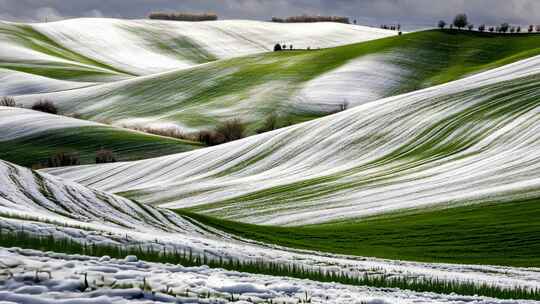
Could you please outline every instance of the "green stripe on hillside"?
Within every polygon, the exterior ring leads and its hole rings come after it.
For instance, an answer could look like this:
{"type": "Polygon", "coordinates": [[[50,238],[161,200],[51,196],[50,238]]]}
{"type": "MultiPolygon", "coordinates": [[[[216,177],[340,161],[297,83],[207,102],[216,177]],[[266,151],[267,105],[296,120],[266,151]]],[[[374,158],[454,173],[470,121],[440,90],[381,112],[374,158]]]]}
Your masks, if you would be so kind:
{"type": "Polygon", "coordinates": [[[81,164],[91,164],[95,163],[96,152],[102,148],[114,151],[118,161],[128,161],[144,159],[183,152],[203,147],[197,143],[114,128],[98,126],[81,127],[52,130],[31,135],[13,140],[1,142],[1,146],[10,148],[0,150],[0,159],[24,166],[30,166],[44,162],[51,156],[59,152],[74,153],[79,155],[81,164]]]}
{"type": "MultiPolygon", "coordinates": [[[[31,25],[19,24],[11,24],[9,25],[0,25],[0,34],[11,39],[15,42],[30,49],[41,53],[87,66],[86,68],[90,69],[94,66],[95,70],[91,73],[99,73],[117,75],[117,74],[128,76],[133,74],[119,69],[78,53],[63,46],[44,34],[35,29],[31,25]]],[[[56,73],[53,70],[51,74],[41,73],[37,70],[38,75],[54,78],[56,73]]],[[[58,79],[68,79],[70,78],[61,77],[58,79]]],[[[11,62],[1,62],[5,65],[11,62]]],[[[85,67],[77,67],[80,69],[85,67]]],[[[30,72],[28,69],[26,72],[30,72]]]]}
{"type": "Polygon", "coordinates": [[[482,204],[444,209],[438,209],[404,212],[347,222],[286,228],[286,227],[261,226],[218,219],[197,214],[179,211],[181,215],[186,215],[202,223],[237,236],[262,242],[296,248],[350,255],[430,262],[442,262],[472,264],[485,264],[534,267],[540,267],[540,222],[536,219],[540,218],[540,198],[511,202],[482,204]]]}

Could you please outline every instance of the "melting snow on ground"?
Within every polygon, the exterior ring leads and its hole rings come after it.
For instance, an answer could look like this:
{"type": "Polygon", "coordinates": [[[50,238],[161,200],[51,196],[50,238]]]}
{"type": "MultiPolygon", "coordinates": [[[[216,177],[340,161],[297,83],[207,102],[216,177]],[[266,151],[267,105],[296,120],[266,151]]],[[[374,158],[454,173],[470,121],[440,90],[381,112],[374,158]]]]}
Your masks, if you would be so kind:
{"type": "Polygon", "coordinates": [[[293,304],[302,303],[340,304],[345,303],[357,304],[424,303],[486,304],[505,303],[509,304],[532,303],[534,301],[507,301],[481,297],[474,297],[403,291],[398,289],[381,289],[365,287],[355,287],[332,283],[322,283],[306,280],[248,274],[204,267],[183,267],[179,265],[150,263],[139,261],[133,255],[123,260],[111,259],[107,257],[95,258],[17,249],[0,249],[0,300],[2,304],[14,303],[37,304],[64,304],[147,303],[273,303],[293,304]]]}

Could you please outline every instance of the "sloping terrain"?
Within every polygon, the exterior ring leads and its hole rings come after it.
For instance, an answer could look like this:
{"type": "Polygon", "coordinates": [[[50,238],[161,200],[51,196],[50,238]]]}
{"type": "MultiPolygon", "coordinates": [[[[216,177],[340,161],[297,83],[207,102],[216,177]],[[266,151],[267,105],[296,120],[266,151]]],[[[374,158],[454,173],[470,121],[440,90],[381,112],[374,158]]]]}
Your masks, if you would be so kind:
{"type": "Polygon", "coordinates": [[[131,230],[149,233],[153,231],[162,233],[167,232],[196,231],[189,222],[169,211],[139,204],[124,198],[108,194],[104,192],[88,188],[72,182],[37,173],[31,170],[0,161],[0,215],[3,229],[10,225],[9,219],[19,220],[23,222],[52,224],[60,226],[98,231],[131,230]]]}
{"type": "Polygon", "coordinates": [[[193,213],[187,213],[191,218],[225,232],[269,244],[274,244],[288,247],[359,256],[372,256],[391,259],[469,264],[510,265],[518,267],[540,267],[540,259],[537,253],[540,249],[540,243],[537,236],[540,229],[540,223],[536,220],[540,215],[540,199],[523,199],[513,201],[473,204],[449,208],[445,206],[387,213],[382,215],[333,223],[310,225],[298,227],[283,227],[248,224],[209,217],[193,213]]]}
{"type": "MultiPolygon", "coordinates": [[[[365,274],[393,277],[437,279],[442,281],[477,282],[506,288],[516,286],[535,289],[540,287],[540,273],[536,268],[528,269],[498,266],[436,264],[341,256],[311,251],[301,251],[251,242],[239,239],[185,216],[180,216],[169,210],[156,208],[90,188],[65,180],[0,161],[0,236],[3,240],[8,233],[25,233],[21,240],[30,235],[58,238],[48,242],[70,247],[59,240],[68,239],[87,244],[112,244],[135,248],[152,248],[158,252],[165,250],[188,250],[194,254],[202,253],[219,258],[233,258],[251,261],[270,261],[329,271],[343,271],[352,275],[361,277],[365,274]]],[[[4,274],[5,258],[0,262],[0,278],[4,274]]],[[[51,257],[64,260],[64,255],[51,252],[51,257]]],[[[20,249],[15,249],[12,257],[20,260],[20,249]]],[[[232,273],[218,269],[211,272],[227,274],[232,273]]],[[[39,255],[38,251],[30,251],[26,256],[39,255]]],[[[83,261],[88,259],[75,254],[76,259],[83,261]]],[[[192,268],[185,268],[187,273],[197,271],[192,268]]],[[[24,244],[36,249],[36,244],[24,244]]],[[[107,264],[108,259],[104,258],[99,261],[107,264]]],[[[77,282],[76,287],[83,282],[77,277],[77,282]]],[[[36,268],[45,271],[49,269],[36,268]]],[[[7,284],[7,290],[12,290],[7,284]]],[[[39,283],[39,279],[32,282],[39,283]]]]}
{"type": "Polygon", "coordinates": [[[202,146],[196,143],[148,134],[77,119],[49,114],[20,108],[0,107],[0,145],[7,148],[0,150],[0,159],[26,166],[38,165],[46,162],[49,158],[60,152],[79,155],[81,164],[94,164],[96,155],[99,150],[104,149],[112,151],[118,161],[138,160],[188,151],[202,146]]]}
{"type": "Polygon", "coordinates": [[[19,102],[30,104],[43,97],[53,100],[65,111],[79,113],[85,118],[93,120],[109,120],[116,124],[154,125],[158,127],[164,123],[177,125],[187,132],[212,128],[229,119],[237,118],[248,124],[248,133],[253,134],[265,126],[265,121],[270,118],[275,119],[278,126],[285,126],[319,117],[382,98],[443,83],[533,56],[540,53],[540,41],[536,35],[499,35],[435,30],[414,33],[322,50],[269,53],[218,61],[190,68],[86,88],[48,94],[28,95],[18,97],[19,102]]]}
{"type": "Polygon", "coordinates": [[[82,120],[23,109],[0,107],[0,146],[0,183],[0,243],[0,295],[0,301],[32,303],[126,303],[130,302],[249,303],[428,303],[504,303],[497,299],[540,299],[540,270],[538,228],[540,189],[540,41],[536,35],[504,35],[459,31],[426,31],[397,36],[394,32],[342,24],[282,24],[248,21],[188,22],[100,19],[76,19],[44,24],[0,23],[0,94],[16,95],[17,102],[27,106],[43,98],[53,101],[64,114],[89,119],[82,120]],[[187,132],[213,128],[233,117],[246,123],[248,134],[268,132],[219,146],[199,149],[199,144],[136,132],[91,121],[159,127],[177,126],[187,132]],[[58,152],[79,153],[83,164],[92,164],[99,149],[111,149],[122,162],[31,171],[6,160],[31,167],[58,152]],[[313,50],[270,52],[275,42],[313,50]]]}
{"type": "Polygon", "coordinates": [[[323,23],[307,27],[301,24],[289,25],[255,21],[178,22],[148,20],[127,20],[96,18],[85,18],[38,24],[0,23],[0,68],[44,76],[51,78],[76,81],[104,82],[188,67],[214,60],[270,51],[276,42],[291,44],[301,48],[309,46],[318,47],[330,47],[396,35],[396,32],[366,27],[332,23],[323,23]]]}
{"type": "Polygon", "coordinates": [[[173,208],[186,208],[212,215],[255,223],[294,225],[325,222],[371,215],[402,209],[427,207],[440,204],[454,205],[490,201],[505,201],[538,195],[538,106],[540,57],[535,57],[450,83],[376,101],[327,117],[216,147],[156,159],[110,165],[53,169],[48,172],[108,191],[139,199],[143,202],[173,208]]]}

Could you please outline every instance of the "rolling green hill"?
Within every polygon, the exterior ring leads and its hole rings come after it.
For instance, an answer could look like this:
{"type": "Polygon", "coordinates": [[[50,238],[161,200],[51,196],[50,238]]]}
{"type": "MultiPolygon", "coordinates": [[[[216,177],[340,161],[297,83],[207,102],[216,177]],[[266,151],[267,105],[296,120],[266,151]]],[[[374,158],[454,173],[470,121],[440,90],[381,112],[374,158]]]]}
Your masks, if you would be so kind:
{"type": "Polygon", "coordinates": [[[540,40],[537,34],[503,35],[475,32],[430,30],[339,47],[312,51],[291,51],[275,53],[268,53],[217,61],[187,69],[86,88],[35,96],[23,96],[20,100],[28,104],[43,96],[58,102],[64,111],[81,113],[84,118],[130,124],[158,122],[173,122],[188,131],[213,128],[225,120],[235,118],[241,119],[248,124],[248,133],[253,134],[264,125],[264,120],[270,116],[276,117],[279,126],[289,125],[340,111],[345,98],[348,106],[354,106],[392,95],[408,92],[457,79],[471,74],[505,65],[540,53],[540,40]]]}
{"type": "Polygon", "coordinates": [[[207,225],[243,238],[289,247],[350,255],[431,262],[443,262],[469,264],[483,264],[540,267],[540,259],[537,254],[540,249],[540,224],[537,219],[540,215],[540,199],[530,199],[521,201],[464,206],[452,208],[437,208],[395,213],[353,221],[295,227],[261,226],[224,220],[187,212],[179,212],[207,225]]]}
{"type": "Polygon", "coordinates": [[[96,152],[102,149],[112,150],[118,161],[127,161],[144,159],[188,151],[202,147],[202,144],[133,131],[56,115],[52,115],[30,110],[15,108],[0,107],[0,128],[3,132],[0,136],[0,146],[9,148],[0,149],[0,159],[28,167],[46,162],[49,157],[61,152],[78,155],[82,164],[91,164],[95,163],[96,152]]]}

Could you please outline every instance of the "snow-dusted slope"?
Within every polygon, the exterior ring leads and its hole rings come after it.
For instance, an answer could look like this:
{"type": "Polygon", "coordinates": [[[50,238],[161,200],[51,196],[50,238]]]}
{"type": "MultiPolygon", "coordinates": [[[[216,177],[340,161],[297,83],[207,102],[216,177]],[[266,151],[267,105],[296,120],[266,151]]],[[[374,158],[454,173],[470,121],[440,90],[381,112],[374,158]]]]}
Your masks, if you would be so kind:
{"type": "Polygon", "coordinates": [[[63,90],[68,90],[93,85],[95,83],[90,83],[75,81],[70,81],[55,79],[29,73],[20,72],[7,69],[0,69],[0,83],[2,84],[0,87],[0,96],[20,95],[29,94],[35,94],[53,92],[63,90]]]}
{"type": "Polygon", "coordinates": [[[538,107],[540,80],[540,57],[535,57],[457,81],[404,95],[383,99],[328,117],[220,146],[161,158],[129,163],[120,163],[97,167],[93,166],[53,169],[48,172],[108,191],[119,193],[153,204],[174,208],[199,206],[197,210],[229,218],[258,223],[289,225],[321,222],[363,216],[407,208],[417,208],[436,204],[477,202],[487,200],[505,200],[537,195],[540,188],[540,159],[538,107]]]}
{"type": "Polygon", "coordinates": [[[0,160],[0,216],[15,216],[25,218],[30,221],[49,223],[67,223],[67,226],[81,227],[105,231],[114,229],[150,232],[177,232],[189,230],[197,231],[188,222],[171,212],[141,205],[127,199],[96,190],[90,189],[75,183],[63,180],[45,174],[41,174],[0,160]]]}
{"type": "MultiPolygon", "coordinates": [[[[241,259],[246,260],[263,260],[301,265],[318,269],[340,270],[348,272],[352,275],[377,274],[415,278],[437,278],[443,280],[471,281],[504,287],[516,286],[540,288],[540,272],[536,269],[530,269],[496,266],[436,264],[396,261],[371,258],[350,257],[289,249],[239,240],[228,235],[179,216],[170,211],[143,205],[120,197],[82,186],[78,184],[0,161],[0,227],[2,233],[23,231],[37,235],[63,237],[86,243],[90,242],[120,245],[151,246],[155,249],[183,249],[190,248],[196,253],[203,252],[209,256],[241,259]]],[[[1,262],[6,262],[6,257],[20,259],[21,255],[8,253],[4,250],[0,250],[1,262]]],[[[147,274],[157,280],[164,279],[158,275],[161,266],[154,265],[156,271],[147,274]]],[[[56,254],[50,255],[63,265],[66,258],[56,254]]],[[[71,272],[72,268],[67,269],[57,268],[54,279],[64,271],[71,272]]],[[[89,260],[90,264],[107,266],[106,259],[97,264],[89,260]]],[[[28,267],[34,264],[33,258],[28,258],[28,267]]],[[[0,299],[5,299],[6,294],[0,291],[0,299]]],[[[258,280],[265,280],[260,276],[252,276],[258,280]]],[[[217,270],[211,273],[230,273],[217,270]]],[[[0,277],[4,266],[0,263],[0,277]]],[[[27,255],[42,255],[35,252],[27,255]]]]}
{"type": "Polygon", "coordinates": [[[113,66],[138,74],[146,74],[187,67],[217,59],[223,59],[262,52],[271,51],[276,42],[291,44],[298,48],[315,47],[324,48],[364,41],[396,35],[395,32],[374,28],[334,23],[300,24],[282,24],[267,22],[239,20],[233,20],[209,22],[177,22],[171,21],[102,19],[74,19],[51,23],[32,25],[37,30],[72,50],[113,66]]]}
{"type": "Polygon", "coordinates": [[[0,58],[3,62],[15,63],[49,62],[53,64],[66,63],[98,69],[112,73],[127,72],[140,75],[187,67],[214,60],[270,51],[276,42],[291,44],[298,48],[317,47],[323,48],[365,41],[395,35],[395,32],[368,27],[333,23],[301,24],[280,24],[268,22],[237,20],[206,22],[179,22],[148,20],[129,20],[94,18],[73,19],[56,22],[37,24],[0,23],[0,58]]]}
{"type": "Polygon", "coordinates": [[[14,139],[34,134],[61,129],[76,128],[90,126],[104,126],[104,125],[93,122],[61,116],[48,114],[42,112],[14,107],[4,107],[0,106],[0,128],[2,131],[0,134],[0,142],[14,139]]]}

